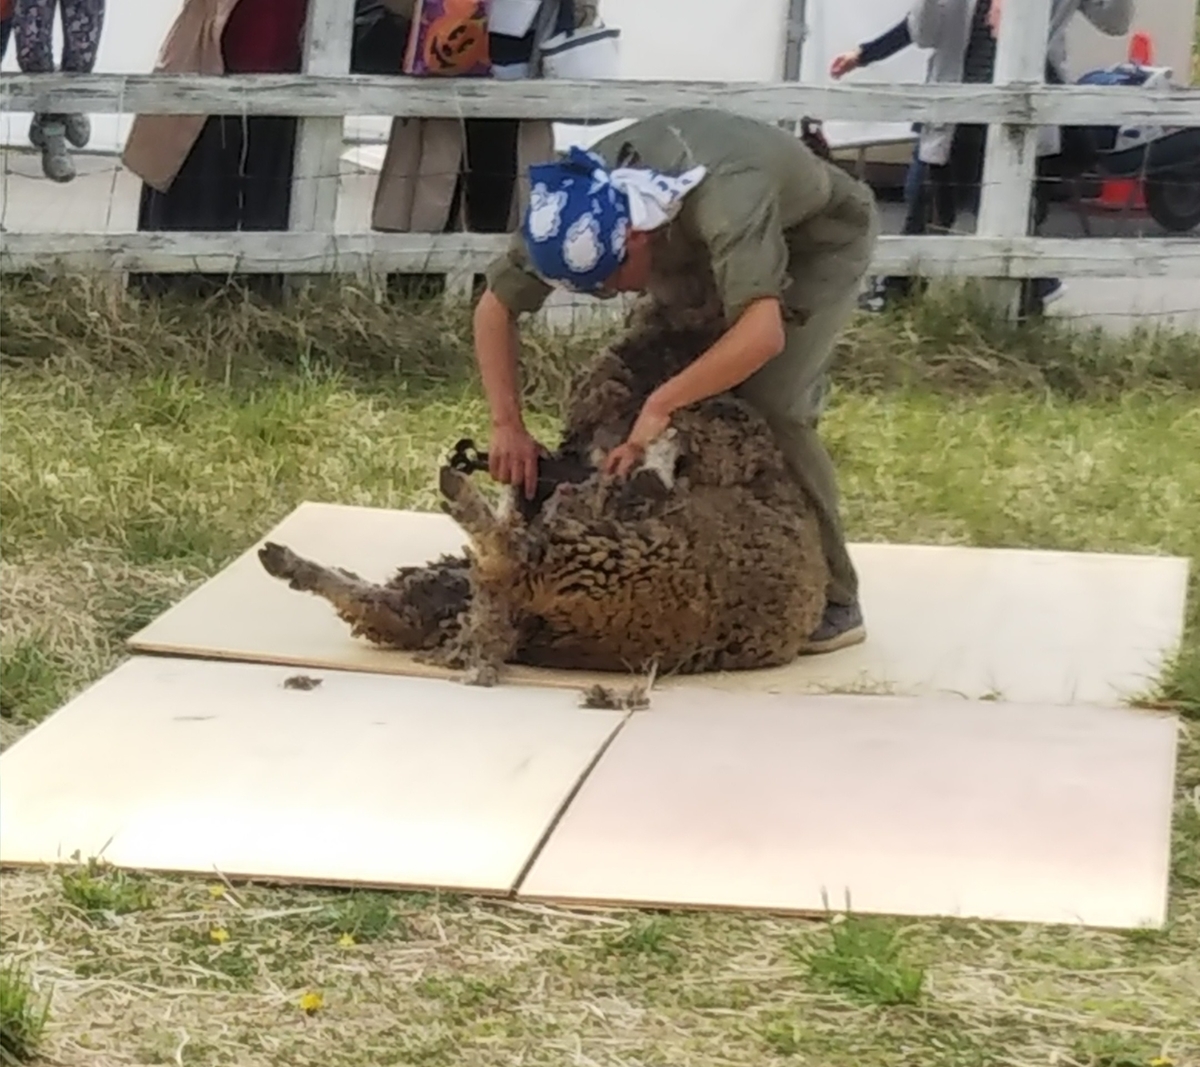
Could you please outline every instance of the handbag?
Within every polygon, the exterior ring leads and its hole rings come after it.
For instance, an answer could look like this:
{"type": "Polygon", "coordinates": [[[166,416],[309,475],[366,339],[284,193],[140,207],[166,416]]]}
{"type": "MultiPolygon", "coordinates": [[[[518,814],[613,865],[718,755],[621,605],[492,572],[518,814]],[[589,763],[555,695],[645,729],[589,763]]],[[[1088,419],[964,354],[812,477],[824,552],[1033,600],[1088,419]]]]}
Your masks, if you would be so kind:
{"type": "Polygon", "coordinates": [[[488,0],[416,0],[402,71],[407,75],[441,77],[488,77],[492,71],[488,30],[488,0]]]}
{"type": "Polygon", "coordinates": [[[552,34],[539,43],[539,57],[542,78],[577,80],[590,80],[616,77],[619,69],[619,29],[607,27],[599,20],[588,26],[576,28],[574,0],[561,0],[556,13],[552,34]]]}

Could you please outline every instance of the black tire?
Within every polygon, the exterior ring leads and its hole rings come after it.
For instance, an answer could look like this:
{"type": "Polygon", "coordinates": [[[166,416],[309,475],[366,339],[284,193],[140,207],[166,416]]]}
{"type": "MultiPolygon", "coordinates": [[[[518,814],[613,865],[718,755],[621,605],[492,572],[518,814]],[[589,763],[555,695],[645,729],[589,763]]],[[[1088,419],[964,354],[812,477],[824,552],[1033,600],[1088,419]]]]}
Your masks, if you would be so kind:
{"type": "Polygon", "coordinates": [[[1147,178],[1145,182],[1145,197],[1147,209],[1152,218],[1165,229],[1174,233],[1188,232],[1200,224],[1200,166],[1166,173],[1156,178],[1147,178]]]}

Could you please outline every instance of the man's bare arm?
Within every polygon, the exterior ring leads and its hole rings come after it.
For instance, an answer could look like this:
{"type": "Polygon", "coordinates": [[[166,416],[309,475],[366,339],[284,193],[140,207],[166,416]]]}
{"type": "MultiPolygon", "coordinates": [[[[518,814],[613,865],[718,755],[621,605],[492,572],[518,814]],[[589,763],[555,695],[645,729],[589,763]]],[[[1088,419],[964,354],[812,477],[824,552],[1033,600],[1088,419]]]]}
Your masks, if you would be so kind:
{"type": "Polygon", "coordinates": [[[492,477],[504,484],[521,485],[529,500],[535,495],[538,476],[538,456],[543,449],[526,430],[522,416],[518,367],[519,343],[515,317],[490,289],[483,294],[474,311],[473,326],[475,355],[491,414],[492,426],[489,450],[489,471],[492,477]]]}

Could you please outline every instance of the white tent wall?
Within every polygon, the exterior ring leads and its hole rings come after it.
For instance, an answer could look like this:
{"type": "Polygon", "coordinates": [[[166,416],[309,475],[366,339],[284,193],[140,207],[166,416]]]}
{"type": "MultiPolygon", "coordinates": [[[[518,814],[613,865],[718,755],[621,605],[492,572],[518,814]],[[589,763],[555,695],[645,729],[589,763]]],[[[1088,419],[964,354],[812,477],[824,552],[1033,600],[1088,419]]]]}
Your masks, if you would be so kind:
{"type": "MultiPolygon", "coordinates": [[[[834,57],[877,37],[901,20],[912,6],[912,0],[859,0],[849,3],[832,0],[806,0],[806,36],[801,55],[800,80],[807,83],[830,84],[829,66],[834,57]]],[[[878,83],[924,83],[928,52],[909,47],[886,60],[847,75],[846,81],[878,83]]],[[[824,125],[825,135],[833,147],[862,145],[911,138],[911,124],[832,121],[824,125]]]]}
{"type": "MultiPolygon", "coordinates": [[[[782,77],[787,0],[702,0],[684,6],[677,0],[601,0],[600,11],[605,23],[621,28],[622,78],[769,81],[782,77]]],[[[826,83],[832,56],[880,34],[903,16],[912,0],[806,0],[807,36],[801,52],[801,81],[826,83]]],[[[144,73],[151,69],[162,42],[180,8],[180,0],[110,0],[96,70],[101,73],[144,73]]],[[[1158,61],[1174,67],[1178,81],[1188,80],[1195,0],[1138,0],[1133,29],[1151,33],[1158,61]]],[[[1128,40],[1103,36],[1077,16],[1068,34],[1072,74],[1124,59],[1128,40]]],[[[857,82],[923,82],[927,54],[911,47],[884,62],[850,76],[857,82]]],[[[825,130],[833,144],[848,146],[894,141],[908,136],[906,124],[830,122],[825,130]]],[[[95,115],[92,151],[118,152],[129,128],[130,116],[95,115]]],[[[351,141],[385,140],[390,120],[381,117],[350,117],[345,128],[351,141]]],[[[27,147],[28,114],[0,114],[0,144],[27,147]]],[[[560,147],[568,142],[589,143],[613,127],[562,126],[557,129],[560,147]]],[[[11,42],[0,70],[16,71],[15,42],[11,42]]]]}
{"type": "MultiPolygon", "coordinates": [[[[782,70],[783,26],[787,0],[756,0],[751,4],[710,0],[688,6],[686,18],[681,19],[679,0],[601,0],[601,18],[622,30],[622,77],[640,79],[696,79],[726,81],[768,81],[778,79],[782,70]]],[[[109,0],[96,73],[144,73],[152,69],[160,47],[181,6],[181,0],[109,0]]],[[[118,152],[130,127],[131,116],[95,115],[91,149],[100,152],[118,152]]],[[[385,141],[390,119],[358,116],[349,118],[345,131],[351,140],[385,141]]],[[[0,114],[0,144],[27,146],[28,113],[0,114]]],[[[559,143],[593,141],[612,127],[561,127],[559,143]]],[[[13,42],[0,68],[6,72],[18,70],[13,42]]],[[[56,23],[56,52],[61,46],[61,29],[56,23]]]]}

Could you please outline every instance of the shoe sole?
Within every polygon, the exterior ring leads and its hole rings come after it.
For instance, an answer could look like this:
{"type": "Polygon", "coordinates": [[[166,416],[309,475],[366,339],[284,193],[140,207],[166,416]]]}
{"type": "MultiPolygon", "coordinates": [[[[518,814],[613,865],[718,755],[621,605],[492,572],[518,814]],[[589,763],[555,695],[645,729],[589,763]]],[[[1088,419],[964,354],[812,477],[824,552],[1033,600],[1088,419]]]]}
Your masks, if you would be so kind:
{"type": "Polygon", "coordinates": [[[810,642],[803,646],[800,652],[802,656],[823,654],[839,650],[865,642],[866,638],[865,626],[860,625],[826,640],[818,642],[810,642]]]}
{"type": "Polygon", "coordinates": [[[77,149],[81,150],[87,146],[90,141],[91,130],[90,127],[79,137],[73,136],[69,126],[65,131],[64,135],[68,144],[77,149]]]}
{"type": "Polygon", "coordinates": [[[52,172],[51,168],[47,164],[47,156],[43,152],[43,174],[48,179],[58,183],[66,183],[75,179],[77,174],[73,166],[58,174],[52,172]]]}

